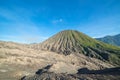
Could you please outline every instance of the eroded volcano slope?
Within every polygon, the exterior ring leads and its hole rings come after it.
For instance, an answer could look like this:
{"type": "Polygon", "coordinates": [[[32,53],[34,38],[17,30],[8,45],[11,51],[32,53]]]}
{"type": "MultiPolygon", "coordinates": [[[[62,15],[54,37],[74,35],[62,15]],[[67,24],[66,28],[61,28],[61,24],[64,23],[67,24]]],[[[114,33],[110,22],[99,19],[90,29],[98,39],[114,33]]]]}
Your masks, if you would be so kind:
{"type": "Polygon", "coordinates": [[[74,53],[78,53],[86,55],[84,56],[92,57],[105,61],[109,61],[111,63],[115,65],[120,65],[120,48],[115,46],[109,45],[102,42],[96,40],[80,32],[72,30],[64,30],[66,31],[62,31],[55,35],[51,37],[45,41],[40,44],[37,44],[32,47],[38,50],[43,50],[56,52],[61,54],[68,55],[74,53]]]}

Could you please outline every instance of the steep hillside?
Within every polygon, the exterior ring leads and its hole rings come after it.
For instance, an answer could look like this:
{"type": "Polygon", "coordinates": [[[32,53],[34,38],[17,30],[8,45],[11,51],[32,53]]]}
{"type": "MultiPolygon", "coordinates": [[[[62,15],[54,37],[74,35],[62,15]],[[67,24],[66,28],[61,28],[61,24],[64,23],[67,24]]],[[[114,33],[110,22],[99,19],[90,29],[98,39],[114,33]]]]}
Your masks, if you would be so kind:
{"type": "Polygon", "coordinates": [[[106,36],[102,38],[96,38],[96,39],[106,43],[118,46],[120,46],[120,34],[113,36],[106,36]]]}
{"type": "Polygon", "coordinates": [[[110,63],[120,65],[119,60],[120,62],[120,48],[115,46],[109,45],[96,40],[80,32],[72,30],[64,30],[66,31],[62,31],[48,39],[42,43],[38,45],[37,43],[37,47],[35,46],[36,49],[47,50],[55,52],[66,55],[68,55],[72,53],[78,53],[83,54],[87,56],[92,57],[105,61],[109,61],[110,63]]]}

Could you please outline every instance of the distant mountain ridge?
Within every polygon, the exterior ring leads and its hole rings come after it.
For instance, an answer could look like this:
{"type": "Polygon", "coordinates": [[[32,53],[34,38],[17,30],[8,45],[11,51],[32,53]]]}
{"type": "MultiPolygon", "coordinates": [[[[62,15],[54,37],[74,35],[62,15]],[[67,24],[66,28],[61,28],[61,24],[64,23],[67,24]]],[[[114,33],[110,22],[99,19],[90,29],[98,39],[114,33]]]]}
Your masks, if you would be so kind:
{"type": "Polygon", "coordinates": [[[120,34],[112,36],[107,36],[100,38],[96,38],[97,40],[110,44],[118,46],[120,46],[120,34]]]}
{"type": "Polygon", "coordinates": [[[77,53],[83,54],[89,57],[93,57],[104,61],[108,61],[113,64],[117,64],[120,65],[119,60],[120,62],[120,48],[115,46],[109,45],[94,39],[78,31],[72,30],[64,30],[66,31],[62,31],[55,35],[51,37],[45,41],[40,44],[37,44],[37,47],[35,46],[36,49],[40,49],[43,50],[56,52],[60,54],[68,55],[74,53],[74,54],[77,53]]]}

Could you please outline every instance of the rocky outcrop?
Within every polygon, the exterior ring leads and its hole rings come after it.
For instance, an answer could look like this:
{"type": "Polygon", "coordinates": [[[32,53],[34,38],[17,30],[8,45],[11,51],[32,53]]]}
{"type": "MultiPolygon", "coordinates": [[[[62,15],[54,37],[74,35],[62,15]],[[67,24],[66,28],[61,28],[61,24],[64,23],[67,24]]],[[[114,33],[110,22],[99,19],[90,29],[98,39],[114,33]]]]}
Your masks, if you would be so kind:
{"type": "Polygon", "coordinates": [[[23,80],[80,80],[78,79],[75,77],[74,77],[71,75],[64,73],[59,73],[49,72],[49,70],[52,65],[49,65],[43,68],[38,70],[34,76],[25,76],[20,79],[23,80]]]}
{"type": "MultiPolygon", "coordinates": [[[[34,76],[31,76],[31,77],[24,77],[21,80],[81,80],[72,76],[67,74],[57,74],[52,72],[46,72],[46,73],[42,73],[41,75],[36,74],[34,76]]],[[[81,79],[82,80],[82,79],[81,79]]]]}

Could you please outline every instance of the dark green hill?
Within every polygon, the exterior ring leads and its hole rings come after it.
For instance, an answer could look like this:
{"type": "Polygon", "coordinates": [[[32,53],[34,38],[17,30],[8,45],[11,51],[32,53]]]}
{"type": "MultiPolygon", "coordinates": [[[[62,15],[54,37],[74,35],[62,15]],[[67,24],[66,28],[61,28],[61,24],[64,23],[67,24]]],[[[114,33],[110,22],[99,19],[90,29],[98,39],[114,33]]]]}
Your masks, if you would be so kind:
{"type": "Polygon", "coordinates": [[[108,36],[101,38],[96,38],[96,39],[106,43],[118,46],[120,46],[120,34],[113,36],[108,36]]]}
{"type": "Polygon", "coordinates": [[[66,31],[62,31],[48,39],[42,43],[40,44],[40,48],[37,49],[40,49],[50,51],[56,52],[60,54],[68,55],[74,53],[74,54],[77,53],[83,54],[87,56],[92,57],[105,61],[109,61],[110,63],[120,65],[120,48],[115,46],[109,45],[102,42],[96,40],[78,31],[70,30],[64,30],[66,31]]]}

